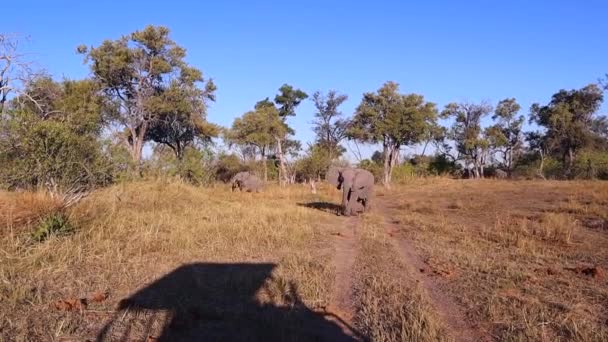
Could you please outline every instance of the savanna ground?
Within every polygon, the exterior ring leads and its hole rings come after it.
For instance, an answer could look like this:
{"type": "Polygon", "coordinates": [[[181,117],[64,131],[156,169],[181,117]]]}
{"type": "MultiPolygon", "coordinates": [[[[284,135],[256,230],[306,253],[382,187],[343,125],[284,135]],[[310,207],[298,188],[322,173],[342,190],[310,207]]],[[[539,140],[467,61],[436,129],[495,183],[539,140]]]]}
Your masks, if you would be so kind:
{"type": "Polygon", "coordinates": [[[317,195],[300,185],[283,189],[271,186],[261,194],[231,193],[228,187],[198,188],[175,181],[158,180],[122,184],[98,191],[65,211],[75,232],[37,242],[31,237],[39,218],[57,211],[61,204],[40,193],[0,193],[0,218],[4,226],[0,234],[0,341],[106,341],[243,340],[317,341],[360,340],[387,341],[606,341],[608,336],[608,185],[602,182],[460,181],[431,177],[387,190],[378,188],[372,213],[349,218],[334,215],[340,198],[338,191],[322,184],[317,195]]]}

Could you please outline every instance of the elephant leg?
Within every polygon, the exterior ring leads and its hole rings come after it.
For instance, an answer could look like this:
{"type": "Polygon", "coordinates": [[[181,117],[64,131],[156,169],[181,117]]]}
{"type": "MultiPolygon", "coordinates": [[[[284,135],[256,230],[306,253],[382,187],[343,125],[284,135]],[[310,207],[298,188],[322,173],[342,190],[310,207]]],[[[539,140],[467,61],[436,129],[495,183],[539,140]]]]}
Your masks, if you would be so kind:
{"type": "Polygon", "coordinates": [[[359,201],[359,194],[356,192],[351,190],[348,203],[347,205],[348,211],[348,216],[357,214],[357,209],[359,201]]]}

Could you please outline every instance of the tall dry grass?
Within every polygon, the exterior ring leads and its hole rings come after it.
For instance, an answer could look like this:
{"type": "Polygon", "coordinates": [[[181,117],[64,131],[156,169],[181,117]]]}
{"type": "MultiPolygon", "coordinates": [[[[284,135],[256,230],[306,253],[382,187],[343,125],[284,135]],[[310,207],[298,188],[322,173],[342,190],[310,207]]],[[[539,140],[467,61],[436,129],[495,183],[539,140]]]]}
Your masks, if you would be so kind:
{"type": "MultiPolygon", "coordinates": [[[[66,298],[83,298],[95,291],[110,291],[110,299],[94,308],[99,312],[112,312],[119,301],[138,289],[184,264],[195,262],[218,263],[276,263],[270,288],[274,299],[273,305],[288,305],[288,288],[280,284],[297,284],[298,299],[312,309],[327,305],[328,293],[333,277],[328,262],[328,253],[315,219],[322,212],[295,205],[312,199],[308,189],[296,186],[286,189],[270,186],[261,194],[231,192],[228,187],[198,188],[176,181],[147,181],[122,184],[95,192],[68,211],[68,218],[78,231],[69,237],[53,237],[42,243],[32,243],[28,229],[12,234],[0,233],[0,337],[10,340],[29,339],[51,340],[67,336],[94,337],[94,331],[105,322],[103,313],[96,318],[53,310],[52,302],[66,298]]],[[[11,219],[12,225],[26,217],[36,217],[56,206],[41,194],[2,194],[2,217],[11,219]]]]}
{"type": "Polygon", "coordinates": [[[401,231],[415,243],[420,252],[428,261],[430,269],[446,267],[456,271],[449,279],[449,288],[474,317],[481,322],[489,322],[497,339],[508,341],[605,341],[608,337],[606,321],[608,314],[608,289],[605,277],[593,275],[595,270],[608,268],[608,232],[601,224],[590,227],[589,222],[604,222],[608,201],[608,184],[600,182],[554,182],[526,181],[518,182],[485,180],[481,181],[455,181],[451,184],[430,184],[413,188],[400,188],[388,199],[395,199],[393,214],[401,224],[401,231]]]}
{"type": "Polygon", "coordinates": [[[411,275],[393,248],[382,228],[382,217],[375,215],[366,217],[361,233],[360,249],[355,263],[356,285],[356,304],[357,310],[355,318],[357,327],[372,341],[451,341],[443,323],[431,305],[428,296],[411,275]]]}

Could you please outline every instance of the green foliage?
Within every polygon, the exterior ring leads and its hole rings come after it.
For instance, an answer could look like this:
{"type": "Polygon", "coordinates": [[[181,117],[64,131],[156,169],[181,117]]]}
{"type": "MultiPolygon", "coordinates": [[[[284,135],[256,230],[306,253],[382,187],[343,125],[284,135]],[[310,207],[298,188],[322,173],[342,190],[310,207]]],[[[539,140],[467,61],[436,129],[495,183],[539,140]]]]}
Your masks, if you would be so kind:
{"type": "Polygon", "coordinates": [[[332,162],[332,159],[327,151],[324,147],[315,144],[310,146],[305,156],[297,161],[295,166],[300,178],[307,179],[315,179],[319,178],[323,179],[332,162]]]}
{"type": "Polygon", "coordinates": [[[215,173],[215,177],[216,179],[225,183],[229,182],[232,177],[237,173],[243,171],[247,171],[251,169],[248,166],[244,164],[238,156],[234,154],[221,154],[216,162],[215,173]]]}
{"type": "Polygon", "coordinates": [[[217,137],[219,133],[219,127],[206,121],[206,105],[203,100],[205,96],[201,90],[190,84],[181,84],[175,81],[158,96],[152,98],[148,104],[150,113],[154,113],[156,118],[151,122],[146,134],[146,140],[151,140],[157,143],[165,145],[172,149],[178,159],[182,159],[187,148],[197,141],[204,143],[209,143],[212,137],[217,137]]]}
{"type": "Polygon", "coordinates": [[[383,165],[375,162],[369,159],[364,159],[359,162],[358,167],[362,169],[364,169],[370,172],[374,175],[374,178],[377,182],[377,180],[381,180],[383,176],[383,165]]]}
{"type": "Polygon", "coordinates": [[[26,89],[28,96],[15,99],[13,107],[7,114],[1,124],[0,147],[0,163],[4,164],[0,171],[0,178],[5,188],[35,188],[44,187],[51,191],[80,190],[104,185],[112,181],[111,162],[102,151],[98,136],[101,132],[103,108],[101,100],[96,94],[96,89],[91,81],[66,81],[58,83],[46,78],[35,81],[30,88],[26,89]]]}
{"type": "Polygon", "coordinates": [[[387,82],[375,93],[365,93],[361,102],[357,108],[349,129],[349,136],[360,141],[370,143],[382,143],[384,148],[384,156],[387,161],[388,170],[384,170],[383,181],[387,186],[390,182],[390,171],[393,167],[397,159],[400,147],[417,144],[427,139],[436,126],[437,112],[435,104],[424,100],[423,96],[415,94],[403,95],[399,93],[399,84],[392,82],[387,82]]]}
{"type": "Polygon", "coordinates": [[[335,90],[330,90],[326,96],[318,91],[314,93],[312,97],[316,110],[314,115],[315,119],[313,122],[313,130],[316,135],[316,144],[326,149],[329,159],[338,158],[346,151],[339,143],[346,138],[349,121],[341,118],[342,112],[337,109],[342,103],[348,99],[347,95],[337,93],[335,90]]]}
{"type": "Polygon", "coordinates": [[[91,48],[79,47],[78,52],[85,53],[95,79],[101,86],[107,100],[118,105],[113,121],[124,126],[132,158],[138,167],[142,157],[142,151],[145,141],[150,139],[169,146],[175,151],[177,157],[181,158],[186,147],[197,137],[208,138],[217,134],[217,129],[205,122],[206,101],[215,99],[214,92],[216,88],[213,82],[205,80],[201,71],[185,63],[186,51],[169,38],[169,28],[161,26],[148,26],[144,29],[115,40],[106,40],[99,47],[91,48]]]}
{"type": "Polygon", "coordinates": [[[173,177],[178,177],[194,185],[210,185],[215,179],[213,154],[208,148],[199,148],[191,147],[186,149],[182,158],[178,159],[172,151],[163,145],[159,145],[154,151],[153,157],[151,163],[151,171],[158,177],[162,177],[166,176],[173,177]]]}
{"type": "Polygon", "coordinates": [[[398,146],[405,146],[419,143],[435,123],[437,116],[437,111],[434,103],[426,102],[422,95],[412,94],[403,95],[398,92],[399,88],[398,84],[393,82],[387,82],[375,93],[365,93],[361,102],[356,111],[349,133],[352,137],[364,142],[376,143],[380,142],[398,146]]]}
{"type": "Polygon", "coordinates": [[[577,157],[574,167],[574,177],[581,179],[595,179],[608,180],[608,152],[604,151],[586,149],[581,151],[577,157]]]}
{"type": "Polygon", "coordinates": [[[490,113],[493,107],[486,103],[477,104],[467,103],[451,103],[446,105],[441,114],[441,118],[453,118],[454,122],[449,135],[455,142],[458,153],[464,161],[467,167],[473,163],[473,171],[476,178],[481,176],[481,169],[483,166],[483,158],[487,151],[490,145],[489,139],[482,135],[481,119],[490,113]]]}
{"type": "Polygon", "coordinates": [[[514,159],[521,150],[523,146],[522,129],[524,118],[523,116],[516,116],[521,108],[514,98],[509,99],[505,99],[499,102],[496,108],[495,113],[492,117],[494,120],[498,120],[498,123],[486,129],[486,136],[489,141],[490,146],[502,153],[502,158],[509,174],[512,170],[514,159]]]}
{"type": "Polygon", "coordinates": [[[603,91],[595,83],[578,90],[561,90],[552,96],[550,103],[546,105],[533,104],[531,108],[531,121],[544,128],[542,139],[545,148],[554,156],[562,160],[565,177],[572,177],[574,164],[577,152],[591,144],[597,135],[593,130],[596,113],[603,101],[603,91]]]}
{"type": "Polygon", "coordinates": [[[49,238],[51,235],[60,236],[67,235],[73,233],[75,230],[64,213],[60,212],[57,212],[43,218],[36,226],[34,230],[31,235],[32,239],[37,242],[42,242],[49,238]]]}
{"type": "Polygon", "coordinates": [[[279,94],[275,98],[275,102],[279,107],[279,115],[282,117],[291,116],[295,116],[295,108],[305,99],[309,96],[303,91],[299,89],[294,89],[291,85],[283,84],[279,89],[279,94]]]}

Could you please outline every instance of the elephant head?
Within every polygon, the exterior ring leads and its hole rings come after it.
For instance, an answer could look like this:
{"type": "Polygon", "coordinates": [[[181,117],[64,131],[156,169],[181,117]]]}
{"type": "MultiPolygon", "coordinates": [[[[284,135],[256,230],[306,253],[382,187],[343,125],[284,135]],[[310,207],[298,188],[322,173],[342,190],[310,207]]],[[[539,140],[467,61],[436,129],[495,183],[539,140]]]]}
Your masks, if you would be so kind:
{"type": "Polygon", "coordinates": [[[343,168],[331,167],[326,174],[326,180],[331,184],[337,187],[338,190],[342,190],[343,194],[342,199],[342,211],[344,215],[348,216],[354,213],[357,203],[362,203],[365,212],[370,209],[370,201],[374,183],[374,177],[369,171],[361,169],[343,168]]]}

